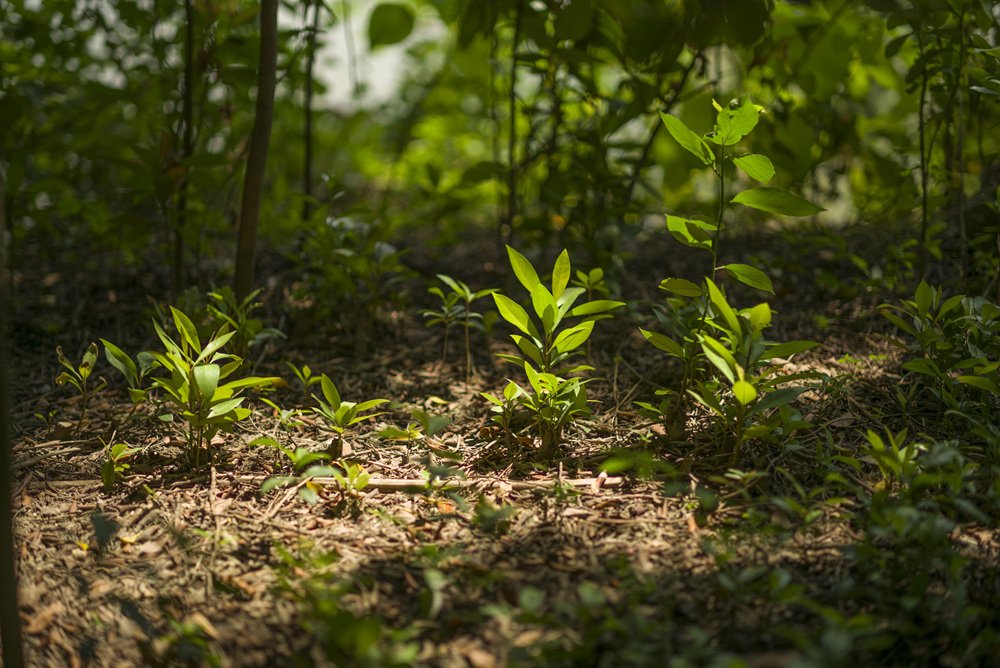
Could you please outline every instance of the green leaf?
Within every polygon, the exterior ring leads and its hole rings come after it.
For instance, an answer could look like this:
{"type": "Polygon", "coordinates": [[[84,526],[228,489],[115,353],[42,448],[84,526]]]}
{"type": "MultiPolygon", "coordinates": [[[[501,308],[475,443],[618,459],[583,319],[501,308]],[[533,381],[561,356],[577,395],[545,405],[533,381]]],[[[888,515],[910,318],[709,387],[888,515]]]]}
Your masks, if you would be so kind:
{"type": "Polygon", "coordinates": [[[235,397],[237,398],[228,399],[217,404],[212,407],[207,417],[209,420],[226,415],[240,406],[244,399],[243,397],[235,397]]]}
{"type": "Polygon", "coordinates": [[[528,260],[521,254],[511,247],[507,246],[508,257],[515,275],[527,291],[531,292],[535,286],[541,283],[536,271],[528,260]]]}
{"type": "Polygon", "coordinates": [[[594,300],[580,305],[574,308],[570,313],[571,316],[586,316],[606,312],[624,306],[625,302],[610,300],[594,300]]]}
{"type": "Polygon", "coordinates": [[[679,278],[669,278],[661,281],[659,287],[664,290],[680,296],[689,297],[700,297],[703,293],[703,289],[698,285],[688,280],[679,278]]]}
{"type": "Polygon", "coordinates": [[[738,106],[730,105],[724,108],[720,108],[717,115],[715,130],[709,140],[721,146],[735,145],[757,125],[759,118],[759,112],[754,104],[750,101],[749,97],[742,97],[738,106]]]}
{"type": "Polygon", "coordinates": [[[706,284],[711,303],[714,305],[718,313],[723,317],[730,332],[738,334],[741,330],[736,313],[728,303],[725,297],[714,282],[706,278],[706,284]]]}
{"type": "Polygon", "coordinates": [[[718,267],[727,271],[742,283],[763,291],[774,294],[773,286],[769,277],[762,271],[750,265],[736,263],[732,263],[718,267]]]}
{"type": "Polygon", "coordinates": [[[283,487],[296,482],[296,478],[285,476],[273,476],[264,481],[260,488],[260,493],[264,494],[278,487],[283,487]]]}
{"type": "Polygon", "coordinates": [[[395,44],[404,40],[411,34],[414,24],[414,16],[410,8],[406,5],[394,3],[382,3],[375,7],[370,17],[368,29],[368,36],[372,51],[381,46],[395,44]]]}
{"type": "Polygon", "coordinates": [[[662,121],[673,138],[685,149],[706,165],[712,165],[715,161],[714,153],[701,137],[692,131],[677,117],[661,112],[660,113],[662,121]]]}
{"type": "Polygon", "coordinates": [[[915,291],[915,301],[918,313],[921,317],[926,318],[930,310],[936,294],[935,290],[929,286],[925,280],[921,280],[915,291]]]}
{"type": "Polygon", "coordinates": [[[799,340],[780,343],[769,348],[760,357],[761,360],[767,360],[775,358],[788,358],[794,355],[820,346],[821,344],[814,341],[799,340]]]}
{"type": "Polygon", "coordinates": [[[987,391],[995,395],[1000,396],[1000,386],[990,379],[983,376],[972,376],[966,375],[957,377],[958,382],[987,391]]]}
{"type": "Polygon", "coordinates": [[[557,259],[554,266],[552,276],[552,294],[555,299],[559,298],[568,284],[571,274],[571,268],[568,251],[564,249],[557,259]]]}
{"type": "Polygon", "coordinates": [[[336,410],[341,406],[341,398],[333,381],[325,374],[323,374],[320,380],[322,392],[328,404],[336,410]]]}
{"type": "Polygon", "coordinates": [[[130,388],[134,389],[138,387],[138,371],[136,366],[132,359],[123,351],[115,345],[104,339],[99,339],[105,348],[105,357],[110,364],[122,374],[130,388]]]}
{"type": "Polygon", "coordinates": [[[752,384],[744,380],[737,380],[733,385],[733,391],[734,395],[741,405],[745,406],[754,401],[757,397],[757,391],[752,384]]]}
{"type": "Polygon", "coordinates": [[[796,217],[804,217],[813,215],[825,210],[801,197],[780,189],[765,187],[760,187],[743,191],[732,198],[731,202],[742,204],[749,207],[775,214],[796,217]]]}
{"type": "Polygon", "coordinates": [[[221,370],[218,364],[203,364],[194,367],[193,372],[194,377],[200,396],[204,402],[211,401],[217,389],[221,370]]]}
{"type": "Polygon", "coordinates": [[[524,333],[530,336],[538,336],[534,326],[531,322],[527,313],[521,306],[501,293],[495,292],[492,295],[498,310],[504,319],[524,333]]]}
{"type": "Polygon", "coordinates": [[[200,352],[201,348],[197,329],[188,316],[171,305],[170,307],[175,325],[182,338],[194,352],[200,352]]]}
{"type": "Polygon", "coordinates": [[[657,348],[666,353],[672,356],[680,358],[684,358],[684,351],[681,345],[669,337],[665,335],[640,328],[640,331],[644,338],[657,348]]]}
{"type": "Polygon", "coordinates": [[[201,352],[196,360],[196,363],[210,359],[212,354],[214,353],[224,346],[237,332],[233,331],[221,335],[209,342],[201,352]]]}
{"type": "Polygon", "coordinates": [[[542,322],[543,330],[547,333],[552,332],[557,324],[558,307],[556,300],[550,292],[540,283],[531,290],[531,298],[534,311],[542,322]]]}
{"type": "Polygon", "coordinates": [[[775,173],[775,169],[770,159],[763,155],[757,154],[750,154],[735,158],[734,157],[733,162],[750,177],[758,181],[765,183],[769,182],[775,173]]]}
{"type": "Polygon", "coordinates": [[[574,350],[583,344],[590,336],[596,323],[592,320],[583,322],[560,333],[555,339],[552,348],[560,353],[565,353],[574,350]]]}
{"type": "Polygon", "coordinates": [[[666,220],[668,229],[674,238],[687,246],[709,250],[711,247],[713,235],[717,229],[717,225],[711,222],[682,218],[677,216],[667,215],[666,220]]]}

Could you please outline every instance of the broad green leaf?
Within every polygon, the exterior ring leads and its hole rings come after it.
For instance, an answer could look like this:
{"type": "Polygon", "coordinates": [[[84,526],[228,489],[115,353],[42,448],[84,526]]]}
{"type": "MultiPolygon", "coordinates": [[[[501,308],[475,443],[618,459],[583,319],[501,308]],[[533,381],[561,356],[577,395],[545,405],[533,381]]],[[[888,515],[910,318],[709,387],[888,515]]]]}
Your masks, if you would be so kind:
{"type": "Polygon", "coordinates": [[[534,324],[531,322],[527,313],[521,306],[501,293],[496,292],[492,294],[495,303],[500,314],[506,321],[514,326],[524,333],[530,336],[537,336],[534,324]]]}
{"type": "Polygon", "coordinates": [[[360,412],[365,411],[388,402],[388,399],[374,399],[357,403],[356,410],[360,412]]]}
{"type": "Polygon", "coordinates": [[[682,346],[672,339],[665,335],[640,328],[640,331],[644,338],[657,348],[666,353],[672,356],[680,358],[684,358],[684,352],[682,346]]]}
{"type": "MultiPolygon", "coordinates": [[[[208,419],[211,419],[223,416],[238,408],[245,398],[241,397],[236,397],[219,403],[213,406],[208,415],[208,419]]],[[[236,419],[240,419],[238,415],[236,419]]]]}
{"type": "Polygon", "coordinates": [[[775,358],[788,358],[795,354],[803,352],[820,346],[821,344],[814,341],[798,340],[778,344],[769,348],[761,357],[762,361],[775,358]]]}
{"type": "Polygon", "coordinates": [[[661,119],[670,134],[680,145],[706,165],[712,165],[715,161],[714,153],[701,137],[692,131],[677,117],[660,112],[661,119]]]}
{"type": "Polygon", "coordinates": [[[557,324],[558,307],[556,300],[553,296],[543,284],[539,283],[530,291],[533,309],[542,322],[544,332],[551,333],[557,324]]]}
{"type": "Polygon", "coordinates": [[[514,334],[510,336],[524,355],[541,367],[544,366],[543,358],[541,349],[536,341],[529,337],[514,334]]]}
{"type": "Polygon", "coordinates": [[[676,216],[666,215],[667,227],[676,240],[684,244],[695,248],[710,249],[713,236],[718,226],[714,223],[691,219],[687,219],[676,216]]]}
{"type": "Polygon", "coordinates": [[[115,345],[104,339],[100,339],[105,351],[105,357],[110,364],[122,374],[130,388],[136,389],[138,385],[138,371],[134,362],[126,353],[115,345]]]}
{"type": "Polygon", "coordinates": [[[723,317],[730,332],[737,333],[741,331],[737,315],[715,283],[709,279],[706,279],[706,285],[711,303],[714,305],[718,313],[723,317]]]}
{"type": "MultiPolygon", "coordinates": [[[[234,336],[236,332],[232,331],[219,336],[209,342],[201,352],[196,360],[196,363],[210,359],[212,354],[218,350],[223,346],[234,336]]],[[[243,363],[241,359],[239,363],[243,363]]]]}
{"type": "Polygon", "coordinates": [[[995,395],[1000,396],[1000,387],[997,383],[986,377],[982,376],[976,376],[964,375],[958,377],[957,380],[961,383],[987,391],[995,395]]]}
{"type": "Polygon", "coordinates": [[[529,364],[525,364],[524,368],[530,384],[536,395],[540,395],[545,391],[545,387],[543,385],[542,375],[529,364]]]}
{"type": "Polygon", "coordinates": [[[595,323],[594,321],[585,321],[571,328],[565,330],[558,335],[553,344],[553,348],[562,353],[568,352],[574,350],[583,344],[590,336],[593,330],[595,323]]]}
{"type": "Polygon", "coordinates": [[[745,380],[737,380],[733,385],[733,394],[737,400],[741,405],[746,406],[752,402],[757,398],[757,390],[753,385],[745,380]]]}
{"type": "Polygon", "coordinates": [[[763,291],[774,294],[773,284],[768,276],[760,270],[750,265],[737,263],[732,263],[718,267],[727,271],[742,283],[763,291]]]}
{"type": "Polygon", "coordinates": [[[283,487],[296,482],[295,478],[287,476],[273,476],[264,481],[260,488],[260,493],[264,494],[278,487],[283,487]]]}
{"type": "Polygon", "coordinates": [[[691,297],[700,297],[703,293],[703,289],[698,285],[688,280],[679,278],[669,278],[661,281],[659,288],[680,296],[691,297]]]}
{"type": "MultiPolygon", "coordinates": [[[[258,389],[280,385],[285,382],[279,377],[269,377],[249,376],[226,383],[223,387],[229,390],[234,391],[245,388],[254,388],[258,389]]],[[[221,375],[225,378],[225,366],[221,375]]]]}
{"type": "Polygon", "coordinates": [[[571,266],[569,258],[568,251],[564,249],[555,262],[552,275],[552,295],[556,300],[561,296],[569,281],[571,274],[571,266]]]}
{"type": "Polygon", "coordinates": [[[714,133],[708,138],[712,142],[722,146],[735,145],[757,125],[759,118],[759,112],[756,106],[750,101],[749,97],[743,96],[736,107],[731,104],[724,108],[719,108],[714,133]]]}
{"type": "Polygon", "coordinates": [[[750,154],[735,158],[734,157],[733,162],[750,177],[758,181],[765,183],[769,182],[775,173],[775,169],[770,159],[763,155],[757,154],[750,154]]]}
{"type": "Polygon", "coordinates": [[[932,360],[925,358],[918,358],[906,362],[901,366],[906,370],[928,376],[932,378],[941,378],[942,374],[940,370],[932,360]]]}
{"type": "Polygon", "coordinates": [[[321,377],[321,389],[327,403],[336,410],[339,409],[342,403],[338,390],[332,380],[324,373],[321,377]]]}
{"type": "Polygon", "coordinates": [[[519,281],[529,292],[537,285],[541,282],[536,272],[529,261],[521,254],[508,245],[507,247],[508,257],[515,275],[519,281]]]}
{"type": "Polygon", "coordinates": [[[736,374],[740,368],[733,355],[720,341],[708,335],[701,335],[701,346],[706,356],[726,378],[731,383],[736,383],[736,374]]]}
{"type": "Polygon", "coordinates": [[[915,291],[915,301],[918,314],[922,317],[926,318],[931,308],[936,295],[935,290],[929,286],[925,280],[921,280],[915,291]]]}
{"type": "Polygon", "coordinates": [[[395,44],[401,42],[411,34],[414,24],[414,17],[411,9],[404,4],[390,3],[382,3],[375,7],[370,16],[368,30],[369,41],[372,51],[381,46],[395,44]]]}
{"type": "Polygon", "coordinates": [[[188,316],[171,305],[170,307],[175,325],[182,338],[195,353],[200,352],[201,348],[197,329],[188,316]]]}
{"type": "Polygon", "coordinates": [[[616,309],[625,305],[625,302],[610,300],[594,300],[580,305],[574,308],[570,313],[571,316],[587,316],[605,312],[616,309]]]}
{"type": "Polygon", "coordinates": [[[220,374],[220,367],[216,364],[202,364],[194,367],[193,372],[194,378],[200,395],[203,401],[207,402],[211,400],[215,394],[218,385],[220,374]]]}
{"type": "Polygon", "coordinates": [[[742,312],[748,319],[754,332],[760,333],[764,329],[769,326],[771,322],[772,314],[769,304],[764,302],[747,309],[742,312]]]}
{"type": "Polygon", "coordinates": [[[731,203],[737,203],[770,213],[795,217],[804,217],[813,215],[825,210],[799,196],[783,190],[767,187],[760,187],[743,191],[732,198],[731,203]]]}

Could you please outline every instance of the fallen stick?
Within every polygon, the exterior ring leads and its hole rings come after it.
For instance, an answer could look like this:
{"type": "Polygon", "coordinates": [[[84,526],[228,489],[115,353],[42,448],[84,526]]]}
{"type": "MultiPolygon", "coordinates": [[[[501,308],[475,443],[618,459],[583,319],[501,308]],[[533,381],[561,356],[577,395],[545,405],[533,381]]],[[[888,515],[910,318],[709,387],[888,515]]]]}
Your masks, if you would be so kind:
{"type": "MultiPolygon", "coordinates": [[[[474,478],[436,481],[429,486],[432,490],[445,490],[484,489],[499,487],[517,491],[530,490],[549,490],[561,486],[577,488],[588,488],[595,492],[602,488],[614,488],[622,485],[625,479],[621,477],[610,477],[602,473],[599,477],[578,479],[514,481],[490,478],[474,478]]],[[[421,492],[429,488],[427,482],[420,478],[370,478],[364,490],[377,490],[383,492],[421,492]]],[[[236,479],[242,482],[261,484],[266,478],[262,476],[241,476],[236,479]]],[[[331,477],[316,477],[310,479],[319,484],[336,486],[338,481],[331,477]]]]}

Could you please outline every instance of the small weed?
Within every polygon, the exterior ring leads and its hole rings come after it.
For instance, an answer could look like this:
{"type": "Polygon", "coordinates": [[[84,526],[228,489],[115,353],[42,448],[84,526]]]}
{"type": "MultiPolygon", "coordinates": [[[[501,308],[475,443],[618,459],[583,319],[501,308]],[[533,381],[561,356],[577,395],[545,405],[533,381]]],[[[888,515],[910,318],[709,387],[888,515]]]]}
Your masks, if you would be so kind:
{"type": "Polygon", "coordinates": [[[82,425],[86,417],[89,401],[93,394],[101,389],[106,385],[106,381],[99,379],[98,387],[94,388],[90,387],[89,380],[93,372],[98,356],[98,345],[93,341],[88,347],[78,365],[74,365],[64,354],[60,345],[56,350],[58,360],[65,370],[56,377],[55,384],[60,385],[68,384],[76,389],[80,396],[81,411],[78,426],[82,425]]]}
{"type": "Polygon", "coordinates": [[[351,427],[361,422],[378,416],[383,413],[363,413],[382,404],[387,403],[387,399],[376,399],[365,401],[359,403],[343,401],[334,383],[327,375],[323,374],[320,379],[323,398],[313,397],[319,405],[312,411],[325,420],[328,427],[336,433],[336,439],[331,443],[330,454],[333,459],[338,459],[343,456],[343,441],[345,432],[351,427]]]}

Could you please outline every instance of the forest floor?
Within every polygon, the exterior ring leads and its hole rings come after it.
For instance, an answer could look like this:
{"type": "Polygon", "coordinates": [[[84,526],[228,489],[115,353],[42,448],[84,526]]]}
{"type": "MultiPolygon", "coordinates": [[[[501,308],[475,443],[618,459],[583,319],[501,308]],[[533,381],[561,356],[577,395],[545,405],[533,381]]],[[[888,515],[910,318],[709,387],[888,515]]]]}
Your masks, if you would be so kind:
{"type": "MultiPolygon", "coordinates": [[[[692,415],[688,440],[672,439],[634,408],[676,373],[643,338],[630,315],[599,323],[591,349],[593,417],[572,428],[557,460],[540,463],[530,437],[506,450],[487,420],[489,404],[478,393],[499,391],[515,370],[494,357],[509,346],[497,332],[489,342],[476,333],[476,375],[466,387],[458,341],[446,362],[441,359],[441,332],[424,327],[416,305],[387,314],[368,342],[353,341],[345,329],[317,327],[266,346],[255,365],[256,374],[287,376],[286,361],[330,375],[348,399],[390,398],[392,408],[348,437],[350,456],[373,477],[368,488],[355,495],[325,484],[315,505],[302,501],[293,487],[258,493],[266,476],[289,471],[274,448],[249,443],[270,436],[288,447],[324,451],[333,436],[309,413],[286,425],[264,404],[232,433],[215,437],[215,463],[194,471],[182,464],[182,436],[143,407],[127,422],[128,398],[116,382],[94,395],[83,417],[79,398],[55,384],[57,343],[73,357],[92,340],[107,338],[132,351],[152,345],[140,283],[120,269],[82,277],[65,268],[19,276],[21,292],[38,291],[15,325],[15,501],[22,607],[29,665],[424,665],[484,668],[507,665],[842,665],[867,655],[875,664],[963,665],[967,651],[924,599],[959,596],[950,575],[935,570],[912,601],[907,580],[888,583],[899,596],[886,598],[877,575],[920,559],[919,552],[875,556],[858,514],[862,501],[830,486],[822,452],[855,453],[867,430],[895,424],[894,388],[901,382],[898,352],[883,339],[876,298],[862,288],[842,297],[813,283],[815,266],[787,266],[772,304],[778,314],[770,339],[812,338],[824,345],[794,358],[794,371],[818,371],[833,380],[803,397],[799,410],[815,427],[786,446],[748,446],[736,474],[714,454],[701,417],[692,415]],[[408,442],[386,441],[375,434],[385,426],[405,426],[414,407],[452,419],[442,433],[408,442]],[[139,448],[122,483],[110,494],[104,492],[99,472],[110,440],[139,448]],[[601,466],[612,456],[633,463],[602,477],[601,466]]],[[[962,520],[949,530],[964,605],[995,611],[1000,605],[1000,532],[986,524],[962,520]]],[[[647,318],[668,250],[649,244],[627,261],[621,284],[632,315],[647,318]]],[[[447,252],[455,266],[435,266],[444,250],[415,251],[412,262],[468,280],[457,267],[488,271],[473,249],[447,252]]],[[[280,281],[269,286],[267,308],[288,331],[296,327],[282,317],[280,281]]],[[[286,388],[270,396],[285,408],[312,406],[306,395],[286,388]]],[[[860,490],[878,487],[878,472],[868,465],[851,480],[860,490]]],[[[425,286],[417,280],[409,290],[414,302],[426,303],[425,286]]],[[[975,623],[998,630],[996,612],[975,623]]],[[[102,356],[97,374],[115,376],[102,356]]],[[[843,258],[830,257],[830,266],[844,274],[843,258]]]]}

